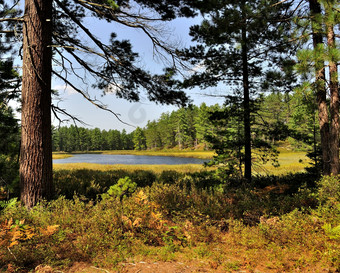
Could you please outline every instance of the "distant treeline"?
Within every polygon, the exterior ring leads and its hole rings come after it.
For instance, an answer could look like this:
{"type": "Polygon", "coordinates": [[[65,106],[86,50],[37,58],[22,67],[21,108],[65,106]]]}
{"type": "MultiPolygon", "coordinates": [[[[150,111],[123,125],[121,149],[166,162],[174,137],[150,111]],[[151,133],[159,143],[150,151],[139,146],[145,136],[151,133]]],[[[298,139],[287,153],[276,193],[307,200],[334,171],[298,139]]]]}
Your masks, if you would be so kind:
{"type": "MultiPolygon", "coordinates": [[[[193,106],[178,109],[177,111],[162,113],[158,120],[149,121],[144,128],[138,128],[130,134],[125,131],[112,130],[88,129],[74,126],[54,128],[53,135],[53,151],[63,151],[122,150],[170,149],[174,148],[183,149],[187,148],[200,149],[211,149],[214,141],[219,138],[223,141],[231,143],[242,136],[243,125],[242,121],[243,115],[241,106],[235,102],[227,103],[223,105],[217,105],[208,106],[204,103],[199,106],[193,106]]],[[[275,93],[258,100],[254,106],[258,108],[252,118],[253,137],[263,139],[272,143],[292,137],[304,141],[306,145],[311,145],[312,140],[318,133],[315,129],[316,116],[314,111],[309,111],[308,106],[303,97],[296,95],[291,96],[287,94],[275,93]]]]}
{"type": "Polygon", "coordinates": [[[188,148],[209,148],[209,144],[204,138],[208,130],[212,130],[212,125],[209,119],[209,112],[215,110],[222,109],[221,105],[207,106],[203,103],[200,107],[194,106],[177,110],[170,113],[163,113],[157,121],[148,121],[145,128],[138,128],[130,134],[124,130],[121,132],[117,130],[100,130],[99,128],[89,129],[75,126],[54,128],[53,133],[53,151],[68,151],[66,152],[79,151],[108,150],[129,150],[162,149],[178,147],[179,149],[188,148]]]}
{"type": "Polygon", "coordinates": [[[176,148],[180,149],[191,148],[209,149],[210,145],[205,138],[209,131],[213,131],[214,127],[209,118],[211,112],[221,110],[224,108],[217,104],[212,106],[208,106],[204,103],[199,106],[192,106],[185,108],[181,108],[176,111],[163,113],[158,120],[150,121],[149,120],[145,128],[137,128],[134,132],[133,137],[134,147],[136,150],[153,149],[161,149],[176,148]]]}
{"type": "Polygon", "coordinates": [[[72,125],[69,127],[61,127],[53,129],[53,151],[64,151],[68,152],[77,151],[83,151],[106,150],[130,150],[134,148],[132,140],[133,135],[132,133],[128,133],[124,130],[121,132],[117,130],[100,130],[99,128],[91,129],[84,128],[72,125]]]}

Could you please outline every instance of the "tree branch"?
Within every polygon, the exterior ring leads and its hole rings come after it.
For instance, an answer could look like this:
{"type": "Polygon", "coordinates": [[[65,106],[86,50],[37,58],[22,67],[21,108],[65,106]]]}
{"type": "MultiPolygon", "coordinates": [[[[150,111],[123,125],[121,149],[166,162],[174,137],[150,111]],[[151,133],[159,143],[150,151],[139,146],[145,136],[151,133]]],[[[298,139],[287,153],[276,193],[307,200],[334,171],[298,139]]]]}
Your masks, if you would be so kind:
{"type": "Polygon", "coordinates": [[[22,16],[23,17],[11,18],[2,18],[1,17],[0,22],[8,22],[15,21],[20,22],[18,21],[22,22],[24,21],[24,17],[22,16]]]}
{"type": "Polygon", "coordinates": [[[52,71],[53,74],[64,81],[65,83],[71,87],[80,94],[88,101],[94,105],[95,106],[101,109],[109,112],[112,114],[122,123],[129,126],[134,127],[136,126],[134,126],[125,122],[121,120],[119,116],[121,114],[118,114],[109,109],[104,105],[98,103],[97,100],[94,100],[92,99],[80,89],[75,86],[68,80],[59,74],[54,71],[52,71]]]}

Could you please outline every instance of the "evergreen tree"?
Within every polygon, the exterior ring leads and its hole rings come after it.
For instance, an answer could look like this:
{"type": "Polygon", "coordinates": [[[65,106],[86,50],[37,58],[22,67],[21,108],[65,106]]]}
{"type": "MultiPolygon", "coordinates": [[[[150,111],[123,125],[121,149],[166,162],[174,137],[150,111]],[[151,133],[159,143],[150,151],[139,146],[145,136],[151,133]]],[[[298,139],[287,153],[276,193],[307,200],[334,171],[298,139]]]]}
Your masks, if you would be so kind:
{"type": "Polygon", "coordinates": [[[210,113],[209,118],[213,126],[214,130],[208,131],[204,138],[211,144],[217,155],[207,164],[210,165],[218,165],[219,167],[217,171],[222,178],[227,178],[231,176],[242,178],[244,175],[243,167],[244,159],[243,147],[244,139],[243,131],[244,131],[242,119],[242,112],[243,112],[241,99],[232,96],[229,100],[226,100],[225,105],[216,109],[210,113]]]}
{"type": "Polygon", "coordinates": [[[158,121],[158,129],[161,139],[162,144],[162,148],[172,148],[176,146],[176,142],[175,135],[176,137],[175,128],[175,119],[173,114],[167,113],[162,113],[158,121]]]}
{"type": "Polygon", "coordinates": [[[190,34],[198,45],[185,50],[182,55],[194,65],[198,65],[204,69],[196,73],[184,82],[184,87],[197,86],[201,87],[216,86],[221,83],[227,84],[233,88],[236,95],[242,97],[243,132],[245,178],[249,181],[251,180],[251,163],[252,156],[251,149],[252,143],[251,134],[252,112],[255,108],[252,101],[260,88],[258,84],[264,74],[264,67],[277,62],[282,53],[289,53],[289,44],[285,36],[288,24],[284,23],[289,7],[288,2],[284,1],[277,5],[277,1],[272,0],[258,1],[245,1],[212,0],[205,1],[200,9],[203,19],[201,25],[192,26],[190,34]]]}
{"type": "Polygon", "coordinates": [[[189,121],[187,118],[187,109],[185,108],[180,108],[180,109],[176,111],[175,115],[176,119],[175,127],[176,133],[176,141],[179,149],[187,148],[189,146],[190,140],[190,128],[189,121]]]}
{"type": "MultiPolygon", "coordinates": [[[[213,123],[212,125],[210,118],[209,120],[210,115],[211,107],[209,107],[204,103],[202,103],[199,108],[195,117],[196,140],[197,145],[202,145],[204,149],[206,149],[210,147],[209,143],[206,139],[206,136],[213,133],[213,123]]],[[[217,107],[216,104],[214,108],[217,107]]]]}
{"type": "Polygon", "coordinates": [[[338,92],[339,88],[338,77],[338,65],[340,57],[339,48],[336,42],[335,26],[339,25],[340,19],[339,5],[338,1],[328,1],[308,0],[308,7],[302,10],[303,16],[299,16],[296,22],[302,31],[298,32],[299,37],[302,37],[301,42],[303,49],[299,51],[298,56],[299,62],[296,67],[306,80],[305,87],[313,89],[318,112],[321,142],[323,168],[323,175],[339,174],[339,97],[338,92]],[[305,44],[309,44],[311,39],[313,48],[306,48],[305,44]],[[309,76],[313,75],[314,80],[309,76]],[[329,100],[327,95],[329,93],[329,100]]]}
{"type": "Polygon", "coordinates": [[[157,127],[157,122],[155,121],[148,121],[145,132],[146,140],[146,142],[148,149],[153,149],[162,148],[163,146],[161,140],[160,133],[157,127]]]}
{"type": "Polygon", "coordinates": [[[140,127],[137,127],[135,131],[133,133],[133,137],[134,149],[137,150],[146,150],[146,140],[144,132],[140,127]]]}
{"type": "Polygon", "coordinates": [[[91,150],[102,150],[102,137],[101,130],[98,128],[96,128],[90,131],[91,141],[91,150]]]}

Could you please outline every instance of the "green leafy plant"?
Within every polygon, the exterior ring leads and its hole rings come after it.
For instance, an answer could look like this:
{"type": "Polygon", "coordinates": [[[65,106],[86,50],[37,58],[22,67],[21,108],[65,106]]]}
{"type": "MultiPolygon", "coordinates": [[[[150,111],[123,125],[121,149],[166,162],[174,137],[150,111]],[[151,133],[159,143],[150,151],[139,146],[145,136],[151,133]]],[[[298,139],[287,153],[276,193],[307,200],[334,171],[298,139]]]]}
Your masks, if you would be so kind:
{"type": "Polygon", "coordinates": [[[130,179],[129,177],[125,177],[118,180],[117,184],[114,185],[110,187],[106,194],[103,194],[103,199],[110,197],[116,197],[122,200],[124,196],[130,196],[136,189],[137,188],[137,184],[130,179]]]}
{"type": "Polygon", "coordinates": [[[339,225],[335,227],[331,227],[333,226],[329,223],[328,223],[324,225],[323,228],[327,236],[331,239],[335,239],[340,240],[340,225],[339,225]]]}
{"type": "Polygon", "coordinates": [[[336,176],[326,176],[321,179],[318,183],[318,199],[321,205],[325,206],[336,207],[336,205],[340,203],[340,175],[336,176]]]}
{"type": "Polygon", "coordinates": [[[0,201],[0,208],[4,209],[6,208],[10,208],[16,206],[18,203],[18,198],[13,198],[7,201],[0,201]]]}

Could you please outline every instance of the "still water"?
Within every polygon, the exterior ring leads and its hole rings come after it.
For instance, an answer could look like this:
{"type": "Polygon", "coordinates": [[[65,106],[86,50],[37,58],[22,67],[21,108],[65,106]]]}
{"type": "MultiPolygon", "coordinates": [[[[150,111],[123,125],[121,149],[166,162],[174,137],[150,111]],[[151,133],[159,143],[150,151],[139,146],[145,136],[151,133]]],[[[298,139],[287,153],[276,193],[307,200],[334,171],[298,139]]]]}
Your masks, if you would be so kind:
{"type": "Polygon", "coordinates": [[[202,164],[208,161],[207,159],[187,158],[176,157],[160,156],[149,156],[127,155],[117,155],[95,154],[76,154],[71,157],[63,159],[54,159],[52,163],[88,163],[107,164],[111,165],[114,164],[118,164],[137,165],[141,164],[152,165],[162,164],[167,165],[196,164],[202,164]]]}

